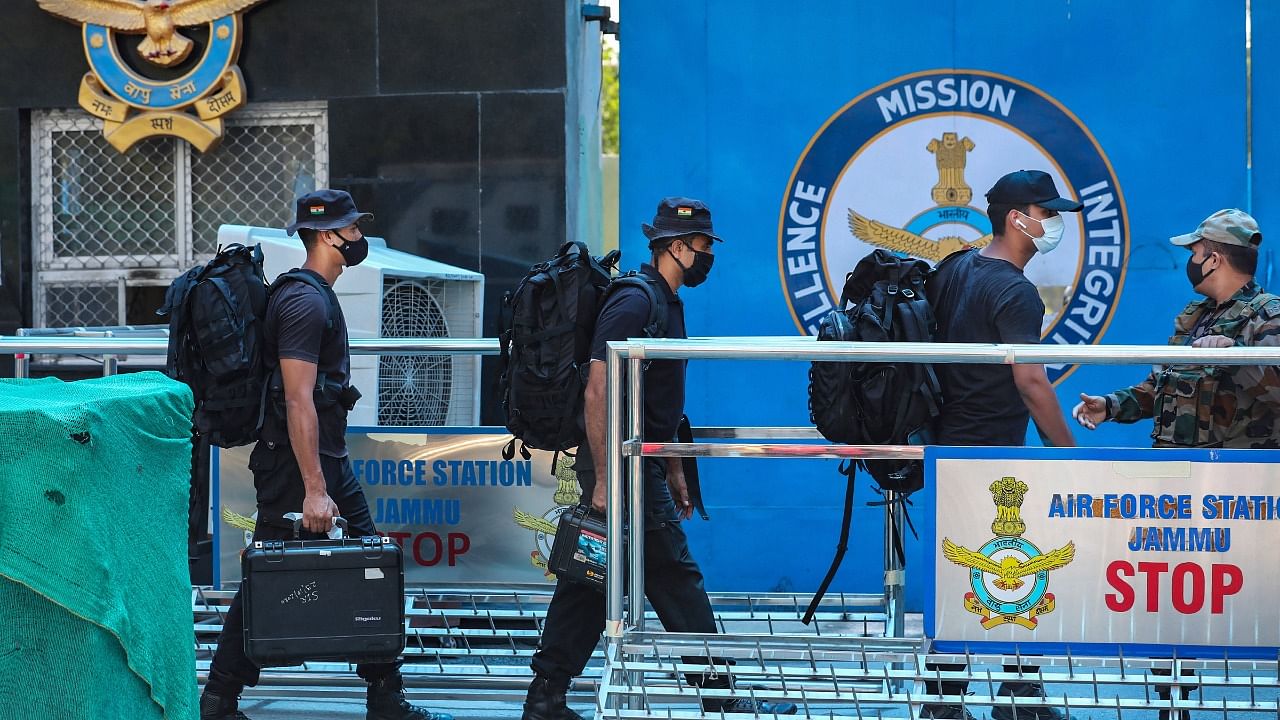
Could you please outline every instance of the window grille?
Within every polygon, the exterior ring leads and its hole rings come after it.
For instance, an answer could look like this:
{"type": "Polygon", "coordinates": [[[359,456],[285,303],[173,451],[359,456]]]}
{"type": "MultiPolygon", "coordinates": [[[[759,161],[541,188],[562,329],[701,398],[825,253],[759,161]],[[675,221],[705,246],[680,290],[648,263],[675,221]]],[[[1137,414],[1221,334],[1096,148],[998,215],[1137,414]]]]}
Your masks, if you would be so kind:
{"type": "Polygon", "coordinates": [[[39,327],[113,326],[153,322],[166,285],[187,269],[208,259],[216,250],[217,227],[225,223],[281,227],[291,221],[293,198],[328,182],[327,110],[323,102],[255,105],[229,116],[220,146],[203,155],[177,138],[147,138],[122,155],[102,138],[102,122],[80,111],[45,111],[33,113],[31,128],[34,237],[33,325],[39,327]]]}

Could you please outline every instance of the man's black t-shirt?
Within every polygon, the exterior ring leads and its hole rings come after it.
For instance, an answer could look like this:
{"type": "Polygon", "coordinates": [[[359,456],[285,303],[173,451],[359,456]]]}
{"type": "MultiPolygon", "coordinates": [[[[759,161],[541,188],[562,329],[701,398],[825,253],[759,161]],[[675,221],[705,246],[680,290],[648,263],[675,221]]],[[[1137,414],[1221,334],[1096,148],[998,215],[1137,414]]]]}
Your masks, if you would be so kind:
{"type": "MultiPolygon", "coordinates": [[[[335,294],[319,274],[304,269],[323,283],[329,296],[328,302],[311,284],[294,280],[281,285],[272,296],[268,306],[264,328],[266,357],[274,367],[277,358],[294,359],[316,364],[318,380],[322,375],[326,384],[346,387],[350,381],[350,355],[346,322],[335,294]],[[331,305],[333,314],[332,327],[328,327],[328,314],[331,305]]],[[[320,454],[338,458],[346,457],[345,433],[347,411],[339,404],[317,403],[320,454]]],[[[263,422],[274,424],[276,432],[270,432],[264,427],[264,437],[288,437],[281,419],[268,412],[263,422]]]]}
{"type": "MultiPolygon", "coordinates": [[[[684,411],[686,360],[656,360],[649,362],[644,374],[644,440],[654,442],[671,442],[684,411]]],[[[644,337],[644,328],[649,321],[651,310],[647,292],[639,288],[624,286],[610,295],[598,317],[590,355],[592,360],[605,361],[608,342],[644,337]]],[[[686,335],[683,303],[654,267],[644,264],[639,271],[653,280],[658,297],[664,299],[667,305],[664,338],[683,339],[686,335]]]]}
{"type": "MultiPolygon", "coordinates": [[[[970,251],[946,264],[930,281],[927,292],[938,323],[937,340],[941,342],[1039,344],[1045,308],[1036,288],[1016,266],[1004,260],[986,257],[975,251],[970,251]]],[[[936,369],[942,388],[944,403],[937,427],[936,443],[943,445],[1022,445],[1025,441],[1029,413],[1014,382],[1011,366],[995,364],[936,364],[936,369]]]]}

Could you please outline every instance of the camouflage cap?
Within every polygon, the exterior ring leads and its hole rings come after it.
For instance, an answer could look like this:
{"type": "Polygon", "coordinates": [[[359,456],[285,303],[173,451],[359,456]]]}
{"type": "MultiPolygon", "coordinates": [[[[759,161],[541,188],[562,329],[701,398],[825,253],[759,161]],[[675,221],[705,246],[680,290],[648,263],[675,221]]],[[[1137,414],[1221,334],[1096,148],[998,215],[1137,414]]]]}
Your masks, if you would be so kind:
{"type": "Polygon", "coordinates": [[[1188,246],[1202,239],[1207,239],[1215,242],[1246,247],[1258,247],[1263,240],[1257,223],[1252,216],[1239,209],[1223,209],[1206,218],[1193,233],[1171,237],[1169,242],[1179,246],[1188,246]]]}

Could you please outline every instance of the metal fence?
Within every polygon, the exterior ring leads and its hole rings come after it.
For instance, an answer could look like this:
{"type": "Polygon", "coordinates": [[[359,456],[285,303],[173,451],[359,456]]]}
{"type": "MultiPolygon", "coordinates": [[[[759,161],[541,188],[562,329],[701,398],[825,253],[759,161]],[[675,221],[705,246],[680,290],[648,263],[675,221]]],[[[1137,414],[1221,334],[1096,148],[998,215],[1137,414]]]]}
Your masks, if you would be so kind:
{"type": "MultiPolygon", "coordinates": [[[[606,649],[593,663],[602,672],[598,684],[586,678],[575,683],[573,697],[581,701],[593,692],[597,718],[718,718],[713,703],[730,698],[796,702],[802,718],[918,717],[926,704],[956,705],[968,712],[1000,708],[1025,719],[1033,708],[1047,703],[1061,709],[1066,717],[1124,718],[1156,712],[1175,720],[1186,712],[1220,714],[1225,718],[1266,713],[1280,718],[1280,662],[1109,656],[1037,656],[1031,664],[1021,655],[944,655],[932,653],[927,639],[909,629],[900,604],[905,575],[895,568],[886,542],[886,582],[883,592],[856,596],[837,593],[825,600],[813,626],[799,624],[808,595],[711,594],[721,633],[697,636],[647,630],[655,617],[643,601],[643,542],[637,542],[640,483],[627,487],[622,470],[624,459],[635,468],[646,457],[864,458],[921,456],[921,448],[782,443],[773,441],[817,438],[812,428],[702,428],[691,443],[642,443],[642,362],[655,359],[703,359],[954,363],[1280,365],[1280,348],[1205,349],[1137,346],[1101,346],[815,343],[812,338],[720,338],[610,343],[606,368],[609,535],[623,536],[623,497],[631,497],[630,541],[626,558],[621,543],[608,544],[606,649]],[[683,672],[720,673],[731,669],[737,685],[727,690],[706,690],[683,681],[683,672]],[[1047,687],[1048,699],[1001,696],[995,686],[1004,681],[1038,682],[1047,687]],[[941,694],[935,683],[966,683],[972,694],[941,694]],[[688,661],[697,657],[733,659],[732,668],[688,661]],[[959,663],[963,670],[935,670],[934,663],[959,663]],[[622,579],[629,573],[629,597],[622,579]]],[[[527,660],[540,633],[549,588],[450,588],[413,588],[406,596],[408,645],[407,685],[431,696],[458,699],[519,699],[528,683],[527,660]]],[[[263,684],[246,697],[355,696],[360,690],[345,664],[321,663],[263,673],[263,684]]],[[[159,355],[166,350],[163,338],[0,337],[0,354],[159,355]]],[[[496,339],[385,338],[352,341],[352,353],[390,355],[497,354],[496,339]]],[[[193,608],[202,675],[229,595],[195,588],[193,608]]]]}
{"type": "MultiPolygon", "coordinates": [[[[1038,656],[1029,665],[1021,654],[945,656],[932,653],[927,638],[903,638],[897,616],[905,575],[886,552],[885,638],[871,639],[850,634],[816,636],[768,632],[700,636],[649,631],[643,598],[644,576],[640,483],[624,483],[624,457],[634,478],[644,457],[858,458],[921,457],[923,448],[726,442],[710,443],[642,443],[643,407],[642,363],[652,360],[677,359],[967,363],[1001,364],[1030,363],[1237,365],[1280,364],[1280,348],[1231,348],[1218,351],[1185,347],[860,343],[817,343],[811,338],[718,338],[683,340],[639,340],[609,343],[606,368],[606,441],[609,538],[627,536],[627,542],[608,545],[605,673],[597,696],[596,719],[685,718],[721,717],[716,704],[729,698],[798,703],[803,717],[920,717],[925,705],[958,707],[961,718],[981,708],[1028,720],[1045,704],[1060,708],[1065,716],[1116,717],[1155,710],[1172,720],[1193,709],[1221,712],[1224,719],[1237,712],[1280,714],[1278,662],[1200,661],[1192,665],[1174,658],[1038,656]],[[732,688],[710,691],[681,681],[682,673],[731,672],[736,682],[732,688]],[[996,686],[1004,681],[1037,683],[1047,688],[1048,698],[1002,696],[996,686]],[[691,658],[733,658],[733,668],[691,658]],[[624,525],[624,497],[629,501],[630,516],[624,525]]],[[[738,428],[743,435],[766,430],[738,428]]]]}

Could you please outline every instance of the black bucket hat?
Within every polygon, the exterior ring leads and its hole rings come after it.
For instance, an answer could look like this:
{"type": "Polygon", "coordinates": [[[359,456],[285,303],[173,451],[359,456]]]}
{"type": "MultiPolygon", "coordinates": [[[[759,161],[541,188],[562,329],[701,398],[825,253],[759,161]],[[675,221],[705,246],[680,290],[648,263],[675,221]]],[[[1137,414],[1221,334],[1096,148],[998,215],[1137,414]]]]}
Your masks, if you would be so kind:
{"type": "Polygon", "coordinates": [[[652,224],[642,223],[642,231],[649,240],[651,247],[659,241],[697,234],[705,235],[713,241],[724,242],[714,232],[710,211],[706,204],[699,200],[681,197],[666,197],[659,202],[652,224]]]}
{"type": "Polygon", "coordinates": [[[373,214],[358,211],[350,194],[346,191],[330,189],[321,189],[301,196],[296,202],[296,221],[285,228],[288,235],[293,236],[299,228],[319,230],[333,230],[343,228],[373,218],[373,214]]]}

